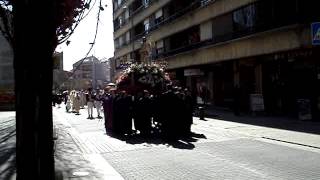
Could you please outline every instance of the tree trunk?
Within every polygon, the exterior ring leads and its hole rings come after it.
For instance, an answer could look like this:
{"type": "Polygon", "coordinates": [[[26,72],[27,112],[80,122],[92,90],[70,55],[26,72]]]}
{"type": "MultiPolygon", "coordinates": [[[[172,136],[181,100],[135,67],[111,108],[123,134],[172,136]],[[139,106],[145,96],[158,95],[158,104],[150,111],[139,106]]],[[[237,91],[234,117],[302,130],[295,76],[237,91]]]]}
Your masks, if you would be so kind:
{"type": "Polygon", "coordinates": [[[51,94],[52,86],[52,56],[55,45],[55,39],[54,14],[53,12],[55,4],[54,0],[16,0],[13,5],[14,21],[14,58],[15,80],[16,110],[16,127],[17,135],[16,142],[17,163],[16,161],[17,173],[17,179],[50,180],[54,180],[54,165],[52,127],[53,127],[52,120],[51,94]]]}

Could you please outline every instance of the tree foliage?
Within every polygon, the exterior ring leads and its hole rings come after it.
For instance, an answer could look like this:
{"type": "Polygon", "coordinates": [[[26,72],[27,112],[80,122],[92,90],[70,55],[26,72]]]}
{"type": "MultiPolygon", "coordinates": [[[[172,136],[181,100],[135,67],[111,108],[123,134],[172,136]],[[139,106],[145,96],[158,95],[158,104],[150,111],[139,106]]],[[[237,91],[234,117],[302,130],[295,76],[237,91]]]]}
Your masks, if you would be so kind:
{"type": "Polygon", "coordinates": [[[10,0],[0,0],[0,31],[7,40],[12,47],[13,41],[13,31],[12,14],[12,5],[10,0]]]}
{"type": "MultiPolygon", "coordinates": [[[[82,19],[86,17],[90,10],[90,6],[94,3],[92,0],[56,0],[55,16],[55,20],[56,34],[57,40],[56,45],[60,44],[67,41],[78,25],[82,19]]],[[[14,5],[15,1],[13,0],[0,0],[0,31],[12,46],[13,39],[14,39],[13,35],[12,14],[12,10],[14,9],[14,5]]]]}

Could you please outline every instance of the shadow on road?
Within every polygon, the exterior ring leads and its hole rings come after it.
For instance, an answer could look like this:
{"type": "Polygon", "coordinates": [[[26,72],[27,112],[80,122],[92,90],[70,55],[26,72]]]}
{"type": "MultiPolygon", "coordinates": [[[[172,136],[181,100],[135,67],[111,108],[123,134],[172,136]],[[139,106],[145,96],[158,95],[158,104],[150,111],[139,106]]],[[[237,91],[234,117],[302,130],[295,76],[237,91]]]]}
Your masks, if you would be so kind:
{"type": "Polygon", "coordinates": [[[289,130],[293,131],[309,133],[320,135],[320,120],[306,121],[300,120],[296,118],[292,118],[284,116],[269,116],[261,114],[262,115],[253,115],[243,114],[240,116],[235,116],[232,112],[225,110],[221,110],[213,108],[208,107],[206,111],[206,117],[215,119],[220,120],[234,122],[247,124],[265,127],[269,127],[279,129],[289,130]]]}
{"type": "Polygon", "coordinates": [[[57,133],[56,147],[54,155],[55,159],[55,163],[56,177],[57,180],[68,179],[98,179],[102,175],[97,172],[90,166],[90,162],[84,158],[82,150],[75,141],[64,126],[60,124],[56,124],[57,129],[60,129],[57,133]]]}
{"type": "Polygon", "coordinates": [[[118,139],[124,141],[129,144],[140,144],[144,143],[158,145],[167,145],[165,146],[181,149],[188,149],[190,150],[195,148],[194,142],[196,142],[200,139],[206,139],[206,136],[203,134],[190,133],[189,135],[181,136],[174,136],[168,137],[169,136],[164,137],[160,135],[162,134],[156,132],[155,133],[145,136],[139,134],[125,135],[121,136],[112,134],[107,134],[110,136],[118,139]]]}
{"type": "Polygon", "coordinates": [[[0,123],[0,179],[14,179],[14,177],[16,173],[15,163],[16,159],[15,138],[16,133],[14,117],[13,119],[5,120],[1,120],[0,123]]]}

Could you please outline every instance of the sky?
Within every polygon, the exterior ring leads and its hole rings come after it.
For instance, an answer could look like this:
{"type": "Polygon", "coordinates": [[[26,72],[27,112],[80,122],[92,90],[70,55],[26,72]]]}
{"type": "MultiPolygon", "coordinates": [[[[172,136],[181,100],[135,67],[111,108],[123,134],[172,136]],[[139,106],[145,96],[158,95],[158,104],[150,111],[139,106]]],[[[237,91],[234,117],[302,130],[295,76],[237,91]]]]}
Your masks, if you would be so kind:
{"type": "MultiPolygon", "coordinates": [[[[98,7],[99,0],[97,0],[92,10],[88,16],[84,19],[80,23],[74,32],[69,39],[71,42],[67,47],[65,42],[56,48],[56,51],[59,52],[63,51],[64,70],[71,70],[74,63],[85,57],[91,45],[89,43],[93,41],[94,37],[97,17],[98,7]]],[[[114,53],[113,34],[113,18],[112,1],[108,0],[102,0],[102,4],[105,10],[101,11],[100,18],[100,22],[97,36],[96,43],[88,56],[94,55],[99,59],[112,57],[114,53]],[[104,6],[107,5],[107,7],[104,6]]]]}

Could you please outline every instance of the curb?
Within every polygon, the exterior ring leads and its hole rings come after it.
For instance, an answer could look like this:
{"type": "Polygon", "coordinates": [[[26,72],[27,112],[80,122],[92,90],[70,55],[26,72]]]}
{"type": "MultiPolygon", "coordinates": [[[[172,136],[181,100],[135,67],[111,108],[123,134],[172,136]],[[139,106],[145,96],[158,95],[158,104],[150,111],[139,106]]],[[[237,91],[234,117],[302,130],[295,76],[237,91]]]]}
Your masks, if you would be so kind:
{"type": "Polygon", "coordinates": [[[294,142],[281,140],[279,139],[271,138],[262,136],[261,138],[271,140],[285,143],[297,145],[311,148],[320,149],[320,147],[308,145],[294,142]]]}
{"type": "MultiPolygon", "coordinates": [[[[103,175],[103,179],[121,180],[125,179],[101,156],[103,155],[93,153],[93,147],[88,146],[81,137],[78,131],[74,128],[67,122],[63,118],[58,112],[57,114],[55,114],[57,118],[56,122],[60,123],[64,126],[67,127],[66,131],[71,137],[73,142],[79,149],[82,153],[81,153],[83,158],[88,161],[97,172],[103,175]]],[[[56,130],[59,131],[59,129],[56,130]]]]}

